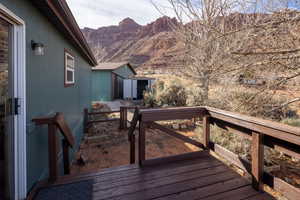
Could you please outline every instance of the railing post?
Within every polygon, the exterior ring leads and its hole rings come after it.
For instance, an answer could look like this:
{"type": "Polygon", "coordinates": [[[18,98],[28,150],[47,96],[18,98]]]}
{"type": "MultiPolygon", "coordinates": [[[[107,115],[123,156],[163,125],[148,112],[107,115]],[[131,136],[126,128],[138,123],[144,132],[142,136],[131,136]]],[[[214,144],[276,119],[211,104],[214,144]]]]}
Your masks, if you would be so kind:
{"type": "Polygon", "coordinates": [[[128,110],[125,106],[123,111],[124,113],[123,123],[125,123],[123,125],[124,129],[127,129],[127,116],[128,112],[127,114],[128,110]]]}
{"type": "Polygon", "coordinates": [[[262,190],[263,188],[263,182],[262,180],[264,168],[264,151],[263,138],[263,134],[258,133],[256,132],[252,132],[252,185],[254,189],[258,190],[262,190]]]}
{"type": "Polygon", "coordinates": [[[210,134],[210,127],[209,116],[204,116],[203,119],[203,145],[207,148],[209,148],[210,134]]]}
{"type": "Polygon", "coordinates": [[[84,123],[83,121],[84,125],[84,133],[87,133],[88,131],[88,110],[86,107],[84,110],[84,123]]]}
{"type": "Polygon", "coordinates": [[[69,147],[68,143],[64,138],[62,142],[63,153],[63,157],[64,173],[65,175],[70,174],[70,166],[69,151],[69,147]]]}
{"type": "Polygon", "coordinates": [[[118,127],[122,130],[124,129],[124,125],[123,127],[124,123],[123,120],[124,122],[124,108],[122,107],[120,107],[120,127],[118,127]]]}
{"type": "Polygon", "coordinates": [[[139,164],[141,167],[144,160],[145,162],[145,153],[146,155],[145,146],[145,123],[141,121],[139,123],[139,141],[138,145],[139,149],[138,153],[139,157],[139,164]]]}
{"type": "Polygon", "coordinates": [[[130,164],[134,164],[135,162],[135,134],[134,134],[137,124],[139,120],[139,109],[137,108],[135,108],[135,110],[133,118],[130,124],[130,126],[128,134],[128,138],[130,142],[130,164]]]}
{"type": "Polygon", "coordinates": [[[52,123],[48,125],[48,145],[49,163],[49,182],[54,182],[57,180],[58,174],[58,165],[57,156],[58,152],[57,145],[57,138],[56,133],[57,129],[56,124],[52,123]]]}
{"type": "Polygon", "coordinates": [[[135,134],[132,134],[130,137],[130,164],[134,164],[135,162],[135,134]]]}

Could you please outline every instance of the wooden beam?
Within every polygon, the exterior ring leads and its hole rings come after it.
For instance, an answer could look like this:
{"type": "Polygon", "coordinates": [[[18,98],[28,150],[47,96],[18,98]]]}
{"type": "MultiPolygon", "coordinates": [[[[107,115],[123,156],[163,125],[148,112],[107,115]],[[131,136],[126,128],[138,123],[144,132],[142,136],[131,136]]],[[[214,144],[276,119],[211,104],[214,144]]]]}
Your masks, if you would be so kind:
{"type": "Polygon", "coordinates": [[[264,151],[263,138],[263,134],[257,133],[258,132],[253,132],[252,135],[252,147],[251,151],[252,165],[252,185],[254,189],[259,190],[263,190],[263,180],[262,182],[264,167],[264,151]]]}
{"type": "MultiPolygon", "coordinates": [[[[297,145],[283,140],[266,135],[264,137],[264,145],[286,154],[287,155],[300,159],[300,146],[297,145]]],[[[251,135],[252,131],[249,129],[244,128],[240,126],[235,125],[228,122],[224,121],[214,118],[211,117],[210,122],[211,120],[211,123],[222,129],[232,133],[240,135],[242,137],[244,137],[251,141],[252,140],[252,136],[251,135]]]]}
{"type": "Polygon", "coordinates": [[[67,139],[63,139],[62,144],[63,153],[63,157],[64,173],[65,175],[69,175],[70,173],[70,165],[69,150],[69,145],[67,141],[65,140],[67,139]]]}
{"type": "Polygon", "coordinates": [[[216,153],[221,157],[223,158],[231,164],[232,164],[240,168],[244,171],[250,173],[251,173],[251,164],[247,161],[241,158],[236,154],[219,145],[212,142],[210,142],[209,146],[212,151],[216,153]]]}
{"type": "Polygon", "coordinates": [[[133,133],[130,138],[130,164],[134,164],[135,162],[135,136],[133,133]]]}
{"type": "Polygon", "coordinates": [[[128,115],[128,111],[126,107],[124,107],[124,121],[123,119],[124,126],[123,124],[124,129],[125,129],[129,128],[127,127],[128,115]]]}
{"type": "Polygon", "coordinates": [[[277,177],[275,177],[270,174],[265,172],[264,175],[263,179],[265,184],[269,186],[274,190],[280,193],[285,197],[289,199],[294,200],[299,199],[300,195],[300,188],[298,188],[292,185],[277,177]]]}
{"type": "Polygon", "coordinates": [[[156,109],[151,109],[141,110],[140,112],[141,116],[141,120],[145,122],[158,121],[168,120],[185,119],[191,119],[196,117],[200,117],[206,114],[206,110],[204,108],[200,107],[181,107],[180,108],[176,108],[156,109]]]}
{"type": "Polygon", "coordinates": [[[90,115],[100,115],[103,114],[101,115],[109,114],[118,113],[121,111],[119,110],[117,111],[110,111],[96,112],[91,112],[87,114],[90,115]]]}
{"type": "Polygon", "coordinates": [[[124,129],[124,121],[123,123],[124,119],[124,108],[122,107],[120,107],[120,117],[119,128],[120,130],[124,129]]]}
{"type": "Polygon", "coordinates": [[[284,141],[276,138],[274,138],[270,136],[264,136],[264,145],[265,145],[276,150],[285,154],[291,156],[295,158],[300,159],[300,146],[284,141]]]}
{"type": "Polygon", "coordinates": [[[127,111],[127,107],[120,107],[120,127],[121,131],[123,129],[127,129],[127,113],[128,113],[127,111]]]}
{"type": "Polygon", "coordinates": [[[59,129],[62,134],[66,140],[68,142],[69,146],[73,148],[75,144],[75,140],[71,130],[67,123],[66,122],[62,113],[57,113],[55,117],[55,122],[59,129]]]}
{"type": "Polygon", "coordinates": [[[203,119],[203,143],[205,147],[205,148],[209,148],[210,136],[210,120],[209,116],[204,116],[203,119]]]}
{"type": "Polygon", "coordinates": [[[300,145],[300,129],[296,127],[294,127],[279,123],[270,121],[247,116],[239,114],[226,111],[223,111],[218,109],[207,107],[207,110],[210,116],[217,119],[224,121],[228,123],[248,129],[257,132],[267,135],[298,145],[300,145]]]}
{"type": "MultiPolygon", "coordinates": [[[[279,192],[286,197],[290,199],[297,199],[300,195],[300,189],[293,186],[281,179],[273,176],[270,174],[266,172],[263,173],[263,178],[262,182],[267,185],[274,189],[274,190],[279,192]]],[[[251,174],[251,163],[249,163],[249,161],[244,160],[234,153],[217,144],[215,144],[211,142],[210,144],[210,148],[221,157],[223,158],[230,163],[240,168],[244,171],[249,174],[251,174]]]]}
{"type": "Polygon", "coordinates": [[[250,140],[252,140],[252,131],[246,128],[229,123],[225,121],[220,120],[212,117],[210,117],[210,123],[217,126],[217,127],[232,133],[237,134],[250,140]]]}
{"type": "Polygon", "coordinates": [[[136,107],[133,118],[131,123],[130,123],[131,125],[129,129],[128,136],[128,138],[130,142],[130,164],[134,164],[135,162],[135,136],[134,132],[136,128],[139,118],[139,109],[137,108],[136,107]]]}
{"type": "Polygon", "coordinates": [[[48,129],[48,145],[49,163],[49,182],[54,182],[57,180],[58,176],[58,163],[57,156],[58,152],[57,145],[57,138],[56,136],[57,128],[55,124],[49,124],[48,129]]]}
{"type": "Polygon", "coordinates": [[[38,126],[39,125],[49,124],[54,123],[55,119],[55,117],[54,119],[55,115],[51,115],[53,116],[41,117],[33,118],[32,121],[33,122],[38,126]]]}
{"type": "Polygon", "coordinates": [[[176,138],[181,140],[185,142],[201,148],[204,148],[204,145],[199,142],[196,141],[191,139],[190,138],[183,135],[179,133],[178,133],[175,131],[165,127],[157,123],[153,122],[150,124],[151,128],[157,129],[171,136],[176,137],[176,138]]]}
{"type": "Polygon", "coordinates": [[[88,125],[95,123],[112,122],[110,121],[118,121],[121,119],[117,118],[113,118],[111,119],[97,120],[90,121],[89,120],[88,125]]]}
{"type": "Polygon", "coordinates": [[[146,131],[145,132],[146,127],[145,129],[146,124],[145,123],[140,121],[139,126],[139,144],[138,142],[139,146],[138,145],[139,149],[138,153],[139,157],[139,165],[142,166],[144,161],[145,161],[146,155],[146,149],[145,145],[146,143],[145,139],[146,139],[145,135],[146,131]]]}

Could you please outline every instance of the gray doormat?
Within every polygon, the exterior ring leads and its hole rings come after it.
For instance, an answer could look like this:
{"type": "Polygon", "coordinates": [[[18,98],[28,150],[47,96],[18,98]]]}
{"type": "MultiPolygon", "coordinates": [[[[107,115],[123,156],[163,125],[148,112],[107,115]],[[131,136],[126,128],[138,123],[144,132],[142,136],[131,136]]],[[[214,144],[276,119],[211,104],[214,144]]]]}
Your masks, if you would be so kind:
{"type": "Polygon", "coordinates": [[[93,180],[86,180],[88,181],[83,181],[75,183],[63,185],[56,186],[43,189],[39,191],[35,199],[40,200],[92,200],[93,184],[93,180]]]}

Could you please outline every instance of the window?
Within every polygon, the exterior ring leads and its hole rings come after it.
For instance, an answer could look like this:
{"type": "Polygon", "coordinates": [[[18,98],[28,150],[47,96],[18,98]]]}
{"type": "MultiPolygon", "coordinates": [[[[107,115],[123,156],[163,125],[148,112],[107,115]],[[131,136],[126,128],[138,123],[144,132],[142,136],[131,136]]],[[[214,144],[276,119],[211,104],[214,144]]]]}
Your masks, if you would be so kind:
{"type": "Polygon", "coordinates": [[[69,86],[74,84],[75,82],[75,61],[74,56],[72,56],[69,52],[65,51],[65,86],[69,86]]]}

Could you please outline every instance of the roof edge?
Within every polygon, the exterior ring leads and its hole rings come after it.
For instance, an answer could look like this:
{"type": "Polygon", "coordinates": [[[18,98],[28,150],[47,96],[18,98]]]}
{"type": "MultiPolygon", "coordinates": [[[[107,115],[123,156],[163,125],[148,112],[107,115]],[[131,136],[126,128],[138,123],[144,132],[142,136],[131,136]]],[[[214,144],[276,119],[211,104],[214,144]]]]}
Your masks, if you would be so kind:
{"type": "MultiPolygon", "coordinates": [[[[129,66],[129,67],[134,74],[135,75],[137,75],[137,73],[133,67],[129,62],[127,62],[121,63],[120,61],[120,66],[117,67],[113,69],[106,69],[96,68],[96,67],[91,69],[94,71],[113,71],[119,69],[125,65],[129,66]]],[[[111,62],[106,62],[109,63],[111,62]]],[[[112,61],[111,63],[113,63],[112,61]]]]}
{"type": "Polygon", "coordinates": [[[46,0],[47,5],[56,16],[60,22],[61,24],[66,30],[71,37],[72,39],[78,46],[82,51],[82,52],[86,57],[89,61],[91,65],[96,66],[98,63],[91,49],[86,40],[77,23],[68,5],[65,0],[51,1],[53,0],[46,0]]]}
{"type": "Polygon", "coordinates": [[[130,68],[134,74],[135,75],[137,75],[137,73],[131,64],[128,62],[127,64],[130,68]]]}

